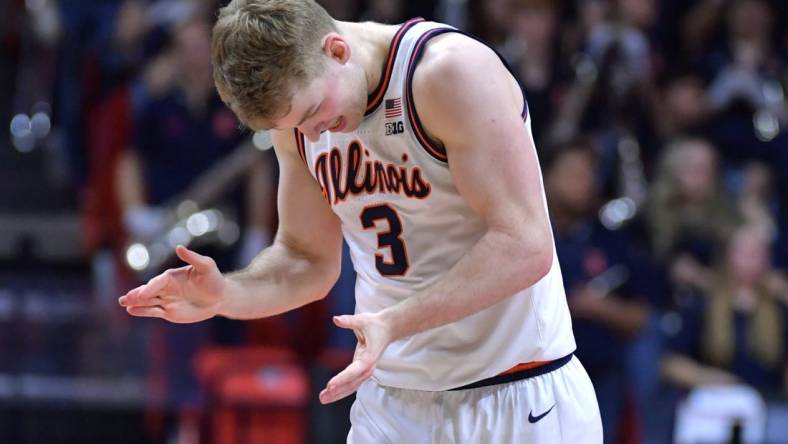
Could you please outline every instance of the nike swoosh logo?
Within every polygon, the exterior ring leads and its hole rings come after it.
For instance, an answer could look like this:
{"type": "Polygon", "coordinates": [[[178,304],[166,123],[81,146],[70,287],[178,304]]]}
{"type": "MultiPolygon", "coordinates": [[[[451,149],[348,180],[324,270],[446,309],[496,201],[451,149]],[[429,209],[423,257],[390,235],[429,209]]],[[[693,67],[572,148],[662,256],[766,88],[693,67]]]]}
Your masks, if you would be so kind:
{"type": "Polygon", "coordinates": [[[547,411],[535,417],[533,416],[532,412],[529,412],[528,421],[533,424],[539,421],[547,415],[555,406],[555,404],[549,408],[547,411]]]}

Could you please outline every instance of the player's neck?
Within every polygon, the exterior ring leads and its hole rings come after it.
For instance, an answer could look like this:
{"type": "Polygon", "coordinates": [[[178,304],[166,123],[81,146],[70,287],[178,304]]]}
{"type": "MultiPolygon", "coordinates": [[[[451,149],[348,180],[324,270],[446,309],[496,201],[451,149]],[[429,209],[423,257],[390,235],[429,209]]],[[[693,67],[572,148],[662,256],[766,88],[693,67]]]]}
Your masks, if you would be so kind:
{"type": "Polygon", "coordinates": [[[387,55],[391,41],[399,26],[385,25],[373,22],[347,22],[337,21],[336,24],[341,35],[346,38],[351,47],[351,60],[364,70],[367,83],[367,93],[371,94],[381,81],[381,74],[387,55]]]}

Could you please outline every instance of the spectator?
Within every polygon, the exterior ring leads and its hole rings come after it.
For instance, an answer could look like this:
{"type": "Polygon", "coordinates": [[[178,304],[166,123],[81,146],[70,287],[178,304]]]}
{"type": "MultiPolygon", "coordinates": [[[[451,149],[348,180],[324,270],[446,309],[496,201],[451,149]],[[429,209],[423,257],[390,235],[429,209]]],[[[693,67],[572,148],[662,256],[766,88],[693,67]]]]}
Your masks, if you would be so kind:
{"type": "Polygon", "coordinates": [[[777,212],[779,204],[773,192],[773,184],[774,180],[771,169],[766,165],[760,162],[749,162],[743,167],[738,175],[740,179],[737,189],[738,194],[737,203],[738,211],[743,218],[745,224],[749,225],[758,230],[765,239],[774,240],[777,236],[777,212]]]}
{"type": "Polygon", "coordinates": [[[407,20],[406,11],[407,2],[404,0],[373,1],[368,2],[366,11],[362,15],[363,19],[374,21],[381,23],[392,24],[401,23],[407,20]]]}
{"type": "Polygon", "coordinates": [[[576,354],[582,360],[595,388],[602,418],[605,442],[616,443],[623,412],[627,386],[625,362],[629,342],[645,325],[648,319],[648,307],[636,282],[642,279],[638,261],[628,247],[629,239],[623,231],[612,231],[604,227],[595,216],[598,204],[598,192],[595,182],[595,158],[591,150],[582,143],[574,143],[558,150],[547,168],[546,178],[547,196],[554,228],[557,255],[560,262],[577,344],[576,354]]]}
{"type": "Polygon", "coordinates": [[[744,383],[771,394],[784,388],[784,371],[788,354],[788,314],[785,306],[775,298],[774,290],[765,285],[771,272],[769,261],[769,244],[758,228],[743,226],[736,230],[728,245],[724,259],[703,288],[702,296],[690,300],[681,310],[681,330],[671,337],[670,351],[663,360],[664,374],[669,381],[681,387],[690,388],[704,385],[744,383]]]}
{"type": "Polygon", "coordinates": [[[331,15],[339,20],[354,20],[358,15],[361,5],[360,0],[320,0],[319,2],[331,15]]]}
{"type": "Polygon", "coordinates": [[[596,0],[580,2],[578,21],[584,35],[580,38],[574,36],[577,53],[572,57],[575,79],[562,99],[547,135],[548,143],[564,143],[582,133],[598,135],[604,139],[601,146],[600,167],[609,173],[616,169],[615,162],[624,161],[618,147],[623,143],[630,146],[633,139],[636,143],[640,163],[650,164],[658,147],[655,143],[657,130],[658,94],[655,81],[657,68],[653,61],[658,58],[647,31],[654,26],[657,11],[652,0],[631,0],[610,3],[596,0]]]}
{"type": "Polygon", "coordinates": [[[726,45],[710,53],[705,61],[712,80],[708,92],[709,104],[715,114],[713,136],[726,161],[740,163],[754,159],[771,161],[778,150],[785,146],[785,137],[780,137],[780,121],[784,125],[788,119],[788,112],[782,88],[778,82],[785,70],[785,55],[773,45],[774,11],[765,0],[739,0],[732,3],[727,16],[726,45]]]}
{"type": "Polygon", "coordinates": [[[469,10],[469,22],[470,32],[484,41],[500,52],[503,50],[509,32],[511,28],[511,17],[510,12],[511,0],[469,0],[468,8],[469,10]]]}
{"type": "Polygon", "coordinates": [[[673,270],[674,277],[692,279],[693,272],[682,267],[687,261],[673,262],[679,258],[690,260],[704,264],[710,264],[716,252],[716,247],[727,239],[735,222],[735,213],[721,191],[718,175],[718,161],[713,146],[703,139],[681,139],[668,146],[662,154],[645,214],[654,254],[673,270]]]}
{"type": "Polygon", "coordinates": [[[671,2],[676,9],[684,9],[677,12],[674,17],[680,28],[680,41],[675,43],[673,49],[680,54],[682,62],[695,61],[701,58],[704,50],[715,45],[714,39],[718,33],[724,13],[726,0],[700,0],[689,2],[679,0],[671,2]]]}
{"type": "Polygon", "coordinates": [[[708,129],[711,112],[702,78],[693,74],[681,74],[669,80],[662,92],[660,118],[658,122],[662,140],[673,140],[684,137],[701,137],[708,136],[708,129]]]}
{"type": "MultiPolygon", "coordinates": [[[[154,61],[154,69],[158,74],[146,74],[146,77],[169,78],[155,82],[161,90],[160,95],[147,94],[139,106],[133,149],[126,152],[122,163],[120,181],[121,201],[127,226],[133,236],[144,239],[162,228],[164,204],[172,204],[169,200],[185,192],[195,179],[239,145],[243,139],[237,128],[237,123],[229,110],[224,107],[214,90],[209,59],[210,31],[206,23],[195,21],[176,27],[173,49],[154,61]],[[176,82],[172,74],[176,72],[181,73],[176,82]]],[[[269,221],[255,221],[255,229],[270,231],[269,221]]],[[[252,191],[263,193],[271,186],[253,187],[252,191]]],[[[268,196],[258,194],[257,202],[269,201],[268,196]]]]}
{"type": "MultiPolygon", "coordinates": [[[[210,60],[210,29],[207,22],[192,20],[175,27],[173,31],[173,48],[163,56],[172,60],[160,60],[155,63],[172,63],[178,75],[158,96],[149,94],[140,106],[135,122],[134,146],[124,153],[118,183],[126,226],[132,238],[146,241],[167,228],[165,215],[173,210],[173,199],[182,197],[211,168],[229,157],[245,139],[231,111],[224,106],[214,90],[210,60]]],[[[181,327],[159,326],[162,330],[165,354],[157,359],[167,359],[165,379],[168,385],[168,398],[174,407],[201,402],[201,396],[195,376],[190,371],[192,358],[199,348],[211,342],[236,344],[244,340],[243,323],[216,318],[210,322],[181,327]]],[[[272,176],[265,163],[271,159],[260,154],[251,166],[247,182],[251,205],[245,205],[242,186],[232,192],[226,202],[246,224],[244,232],[245,243],[240,250],[258,251],[269,243],[273,213],[271,209],[273,186],[272,176]]],[[[238,267],[237,250],[219,248],[217,260],[224,270],[238,267]]]]}
{"type": "Polygon", "coordinates": [[[617,16],[608,16],[607,19],[596,23],[589,29],[586,42],[586,49],[599,66],[604,63],[604,59],[612,55],[618,58],[617,62],[613,67],[611,83],[613,93],[622,96],[626,95],[630,89],[635,88],[638,83],[651,80],[652,72],[651,44],[646,32],[655,19],[655,8],[652,0],[618,0],[617,16]]]}
{"type": "Polygon", "coordinates": [[[511,65],[516,76],[526,92],[533,134],[538,147],[549,122],[556,112],[559,99],[565,79],[565,68],[561,63],[562,57],[558,50],[557,32],[558,18],[555,6],[549,1],[518,0],[513,2],[512,13],[512,30],[504,48],[504,55],[511,65]]]}

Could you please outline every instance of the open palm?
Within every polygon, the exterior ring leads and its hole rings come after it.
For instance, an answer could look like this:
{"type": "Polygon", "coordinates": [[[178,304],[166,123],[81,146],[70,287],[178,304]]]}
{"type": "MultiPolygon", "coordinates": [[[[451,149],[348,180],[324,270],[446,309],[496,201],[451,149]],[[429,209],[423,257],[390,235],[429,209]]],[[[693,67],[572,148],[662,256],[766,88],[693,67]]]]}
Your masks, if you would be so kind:
{"type": "Polygon", "coordinates": [[[200,255],[180,245],[176,250],[177,256],[189,265],[180,268],[170,269],[155,277],[145,284],[130,291],[119,299],[120,305],[125,307],[128,313],[134,316],[162,318],[172,322],[181,323],[199,322],[216,315],[226,281],[210,257],[200,255]]]}

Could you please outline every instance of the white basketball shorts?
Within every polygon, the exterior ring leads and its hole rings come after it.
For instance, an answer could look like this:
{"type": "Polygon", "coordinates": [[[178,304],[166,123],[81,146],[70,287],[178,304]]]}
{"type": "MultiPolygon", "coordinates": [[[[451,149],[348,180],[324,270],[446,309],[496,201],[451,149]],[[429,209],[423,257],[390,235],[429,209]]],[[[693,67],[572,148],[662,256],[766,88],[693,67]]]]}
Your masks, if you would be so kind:
{"type": "Polygon", "coordinates": [[[364,382],[358,390],[350,415],[352,427],[347,439],[349,444],[419,444],[470,443],[493,444],[501,443],[538,444],[568,443],[573,444],[602,444],[602,428],[599,410],[593,386],[584,368],[577,358],[572,356],[565,365],[550,372],[508,383],[450,391],[432,392],[401,389],[381,386],[371,380],[364,382]]]}

